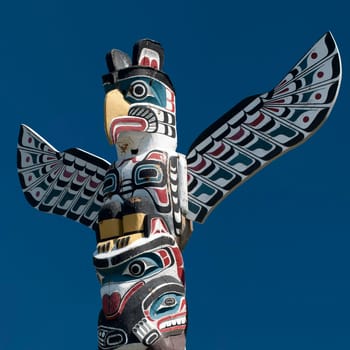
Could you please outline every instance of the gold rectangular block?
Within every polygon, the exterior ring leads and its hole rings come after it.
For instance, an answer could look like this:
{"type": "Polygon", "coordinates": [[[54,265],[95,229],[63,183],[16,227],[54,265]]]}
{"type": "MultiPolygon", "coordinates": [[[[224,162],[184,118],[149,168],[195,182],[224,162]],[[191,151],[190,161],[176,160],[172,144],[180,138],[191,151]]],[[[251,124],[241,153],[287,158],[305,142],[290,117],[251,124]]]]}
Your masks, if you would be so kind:
{"type": "Polygon", "coordinates": [[[125,215],[123,217],[123,228],[124,234],[126,234],[136,232],[143,232],[144,230],[144,222],[145,214],[143,213],[135,213],[131,214],[125,215]]]}
{"type": "Polygon", "coordinates": [[[105,240],[117,237],[123,234],[122,225],[122,219],[113,218],[111,219],[107,219],[100,222],[99,223],[99,239],[101,240],[105,240]]]}

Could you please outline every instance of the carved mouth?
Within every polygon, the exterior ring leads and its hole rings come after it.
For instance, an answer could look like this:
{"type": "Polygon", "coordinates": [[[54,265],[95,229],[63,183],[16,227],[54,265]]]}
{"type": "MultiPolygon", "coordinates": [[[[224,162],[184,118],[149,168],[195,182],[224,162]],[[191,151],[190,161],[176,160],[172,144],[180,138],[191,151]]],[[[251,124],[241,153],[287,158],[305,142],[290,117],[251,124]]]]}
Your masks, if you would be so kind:
{"type": "Polygon", "coordinates": [[[148,106],[141,104],[133,104],[130,108],[127,115],[135,117],[140,117],[146,120],[148,124],[148,127],[147,132],[152,133],[157,131],[158,125],[158,119],[156,113],[153,109],[148,106]]]}
{"type": "MultiPolygon", "coordinates": [[[[147,106],[135,104],[133,105],[132,105],[128,112],[129,117],[130,116],[139,117],[146,119],[149,125],[152,129],[156,128],[157,122],[157,117],[155,113],[152,109],[147,106]]],[[[156,130],[154,130],[149,131],[152,132],[156,130]]]]}
{"type": "Polygon", "coordinates": [[[139,132],[146,131],[148,127],[148,123],[147,120],[141,117],[131,116],[127,116],[123,117],[118,117],[113,119],[111,123],[110,129],[110,133],[112,137],[113,143],[116,143],[120,134],[123,132],[130,131],[137,131],[139,132]]]}
{"type": "MultiPolygon", "coordinates": [[[[129,300],[136,292],[139,289],[144,285],[144,281],[140,281],[134,285],[123,293],[119,293],[118,291],[115,291],[110,294],[106,293],[106,289],[104,289],[102,285],[101,291],[104,290],[102,297],[102,308],[105,315],[107,319],[114,319],[123,313],[125,307],[129,300]]],[[[107,286],[108,288],[108,283],[107,286]]]]}
{"type": "Polygon", "coordinates": [[[165,320],[161,320],[159,323],[159,328],[161,332],[167,332],[171,330],[177,330],[184,329],[186,326],[186,316],[182,316],[184,315],[174,318],[165,320]]]}

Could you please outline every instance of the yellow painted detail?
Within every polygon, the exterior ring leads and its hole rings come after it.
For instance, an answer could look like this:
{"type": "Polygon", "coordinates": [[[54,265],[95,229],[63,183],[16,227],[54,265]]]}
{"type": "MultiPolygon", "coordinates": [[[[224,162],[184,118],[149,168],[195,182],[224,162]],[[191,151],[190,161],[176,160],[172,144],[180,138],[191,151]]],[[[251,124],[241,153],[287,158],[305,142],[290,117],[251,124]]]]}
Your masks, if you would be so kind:
{"type": "Polygon", "coordinates": [[[135,234],[128,235],[118,238],[116,241],[116,248],[120,249],[121,248],[125,247],[131,244],[139,239],[143,238],[145,236],[141,233],[137,233],[135,234]]]}
{"type": "Polygon", "coordinates": [[[105,95],[104,112],[104,120],[105,132],[109,142],[112,144],[114,143],[110,134],[110,129],[111,121],[115,118],[121,116],[127,116],[130,104],[126,101],[120,91],[116,89],[110,91],[105,95]]]}
{"type": "Polygon", "coordinates": [[[120,236],[123,234],[122,223],[122,219],[112,218],[111,219],[107,219],[100,222],[99,223],[99,239],[101,240],[105,240],[116,237],[120,236]]]}
{"type": "Polygon", "coordinates": [[[137,232],[142,232],[144,229],[144,222],[145,214],[143,213],[135,213],[133,214],[124,215],[123,218],[123,225],[124,233],[137,232]]]}
{"type": "Polygon", "coordinates": [[[127,246],[144,237],[144,233],[135,233],[133,234],[125,235],[117,238],[108,240],[97,244],[97,250],[98,254],[111,252],[113,250],[122,248],[127,246]]]}
{"type": "Polygon", "coordinates": [[[97,249],[98,253],[104,253],[109,252],[113,250],[115,244],[115,240],[112,239],[110,240],[98,243],[97,245],[97,249]]]}

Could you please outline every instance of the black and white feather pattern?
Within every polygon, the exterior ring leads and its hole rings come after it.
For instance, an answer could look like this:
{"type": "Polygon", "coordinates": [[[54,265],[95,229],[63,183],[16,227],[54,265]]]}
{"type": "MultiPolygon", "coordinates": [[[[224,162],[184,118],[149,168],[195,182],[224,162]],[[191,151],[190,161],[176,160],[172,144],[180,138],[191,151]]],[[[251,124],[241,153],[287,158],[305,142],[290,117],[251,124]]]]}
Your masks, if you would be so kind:
{"type": "Polygon", "coordinates": [[[242,101],[210,126],[198,137],[191,147],[187,157],[188,168],[189,208],[188,218],[194,221],[203,222],[218,203],[240,185],[276,158],[302,143],[315,133],[327,118],[336,100],[341,80],[341,65],[340,56],[335,42],[329,31],[317,42],[274,89],[267,93],[250,97],[242,101]]]}
{"type": "Polygon", "coordinates": [[[89,227],[95,228],[98,213],[103,203],[103,180],[110,163],[85,151],[75,148],[69,149],[63,152],[59,152],[44,139],[26,125],[21,125],[18,141],[17,154],[17,166],[20,182],[25,196],[29,203],[38,210],[65,216],[89,227]]]}

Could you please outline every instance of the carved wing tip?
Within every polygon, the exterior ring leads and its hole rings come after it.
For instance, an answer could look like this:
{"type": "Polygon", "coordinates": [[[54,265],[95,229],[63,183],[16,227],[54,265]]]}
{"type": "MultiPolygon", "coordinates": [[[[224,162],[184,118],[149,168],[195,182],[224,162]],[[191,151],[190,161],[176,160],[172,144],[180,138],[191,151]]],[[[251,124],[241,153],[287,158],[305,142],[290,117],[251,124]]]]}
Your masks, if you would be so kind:
{"type": "Polygon", "coordinates": [[[315,133],[328,117],[336,101],[339,90],[341,78],[341,64],[339,51],[332,33],[328,31],[313,45],[287,74],[274,89],[267,93],[244,100],[207,128],[193,143],[187,157],[189,173],[189,211],[188,218],[199,223],[203,223],[212,210],[230,193],[248,179],[275,159],[305,142],[311,136],[315,133]]]}

